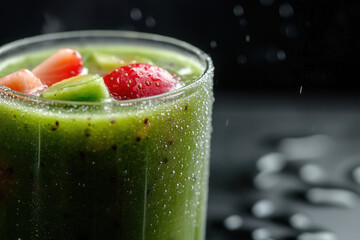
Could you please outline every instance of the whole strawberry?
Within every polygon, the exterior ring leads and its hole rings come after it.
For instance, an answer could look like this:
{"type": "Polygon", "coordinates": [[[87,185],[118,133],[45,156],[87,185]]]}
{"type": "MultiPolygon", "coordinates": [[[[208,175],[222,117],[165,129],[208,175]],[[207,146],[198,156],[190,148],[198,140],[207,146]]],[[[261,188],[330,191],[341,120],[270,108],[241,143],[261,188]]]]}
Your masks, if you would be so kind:
{"type": "Polygon", "coordinates": [[[109,90],[111,95],[117,100],[122,100],[139,98],[151,96],[160,94],[168,92],[174,90],[179,81],[179,79],[170,73],[166,70],[157,66],[152,65],[143,63],[138,63],[134,64],[131,64],[117,68],[110,73],[104,76],[104,80],[109,90]]]}

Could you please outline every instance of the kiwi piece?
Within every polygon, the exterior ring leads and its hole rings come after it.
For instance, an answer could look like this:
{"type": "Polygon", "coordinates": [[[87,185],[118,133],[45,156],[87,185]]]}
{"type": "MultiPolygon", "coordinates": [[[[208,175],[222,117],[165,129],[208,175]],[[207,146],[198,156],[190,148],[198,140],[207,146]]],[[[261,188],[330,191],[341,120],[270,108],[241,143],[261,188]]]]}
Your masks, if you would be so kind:
{"type": "Polygon", "coordinates": [[[106,74],[118,67],[126,65],[133,63],[147,63],[151,64],[150,60],[146,58],[137,56],[119,56],[111,54],[99,52],[93,52],[85,59],[84,64],[89,70],[91,72],[96,72],[101,74],[102,75],[106,74]]]}
{"type": "Polygon", "coordinates": [[[53,85],[45,90],[40,96],[47,99],[61,100],[74,101],[100,101],[110,97],[109,92],[106,86],[102,77],[95,75],[86,74],[73,77],[63,80],[53,85]]]}

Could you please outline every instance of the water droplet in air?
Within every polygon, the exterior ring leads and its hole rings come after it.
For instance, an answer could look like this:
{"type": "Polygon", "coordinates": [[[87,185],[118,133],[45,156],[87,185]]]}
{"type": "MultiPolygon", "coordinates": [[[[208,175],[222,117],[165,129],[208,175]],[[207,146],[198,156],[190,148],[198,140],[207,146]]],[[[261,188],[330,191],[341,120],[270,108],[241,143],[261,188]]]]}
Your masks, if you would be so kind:
{"type": "Polygon", "coordinates": [[[271,6],[274,2],[274,0],[259,0],[260,3],[265,6],[271,6]]]}
{"type": "Polygon", "coordinates": [[[57,17],[53,15],[45,14],[44,19],[45,17],[45,21],[42,27],[42,33],[49,33],[56,32],[60,31],[64,29],[64,25],[60,18],[57,17]]]}
{"type": "Polygon", "coordinates": [[[286,58],[286,53],[282,50],[281,50],[277,52],[277,57],[279,61],[284,61],[286,58]]]}
{"type": "Polygon", "coordinates": [[[247,57],[244,55],[239,55],[237,59],[238,64],[243,65],[247,63],[247,57]]]}
{"type": "Polygon", "coordinates": [[[135,21],[139,21],[142,17],[142,13],[141,13],[140,9],[136,8],[132,8],[134,9],[131,9],[130,14],[131,19],[135,21]]]}
{"type": "Polygon", "coordinates": [[[217,46],[217,42],[214,40],[213,39],[210,43],[210,47],[212,48],[216,48],[217,46]]]}
{"type": "Polygon", "coordinates": [[[155,27],[156,23],[155,19],[152,17],[147,17],[145,21],[146,26],[152,28],[150,27],[155,27]]]}
{"type": "Polygon", "coordinates": [[[285,26],[283,30],[284,34],[288,37],[292,39],[294,39],[298,37],[299,35],[299,31],[297,26],[293,23],[290,23],[286,25],[285,26]]]}
{"type": "Polygon", "coordinates": [[[242,6],[240,5],[235,5],[233,9],[233,12],[235,16],[242,16],[244,14],[244,10],[242,6]]]}
{"type": "Polygon", "coordinates": [[[292,6],[288,3],[284,3],[280,5],[279,9],[279,13],[281,17],[286,18],[292,17],[294,14],[294,10],[292,6]]]}

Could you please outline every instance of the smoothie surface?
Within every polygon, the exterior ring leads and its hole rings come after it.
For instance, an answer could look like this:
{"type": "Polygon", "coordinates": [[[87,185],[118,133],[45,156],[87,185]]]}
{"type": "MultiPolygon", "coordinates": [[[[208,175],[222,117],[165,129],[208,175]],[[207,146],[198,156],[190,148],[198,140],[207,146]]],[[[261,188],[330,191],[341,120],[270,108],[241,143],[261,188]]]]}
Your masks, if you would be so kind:
{"type": "MultiPolygon", "coordinates": [[[[83,61],[85,72],[102,76],[110,72],[117,67],[127,65],[133,63],[146,63],[158,66],[163,68],[179,77],[181,80],[178,88],[185,85],[189,84],[201,76],[204,69],[195,59],[188,58],[173,51],[151,47],[141,47],[133,45],[126,45],[122,46],[108,45],[104,46],[100,45],[85,45],[80,47],[64,46],[73,48],[81,54],[83,61]]],[[[35,51],[31,51],[19,56],[14,57],[0,63],[0,77],[4,76],[23,68],[32,69],[60,48],[54,48],[35,51]]]]}

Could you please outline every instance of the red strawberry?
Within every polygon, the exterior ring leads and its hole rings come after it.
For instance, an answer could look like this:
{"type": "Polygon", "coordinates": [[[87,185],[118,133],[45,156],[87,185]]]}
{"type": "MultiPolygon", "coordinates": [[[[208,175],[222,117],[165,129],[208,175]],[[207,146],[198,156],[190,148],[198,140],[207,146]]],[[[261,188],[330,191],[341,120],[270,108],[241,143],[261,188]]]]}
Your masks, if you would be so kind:
{"type": "Polygon", "coordinates": [[[39,90],[42,90],[45,86],[41,83],[40,79],[35,76],[32,72],[26,69],[22,69],[18,71],[5,76],[1,78],[0,79],[0,85],[6,86],[7,87],[15,91],[21,92],[24,93],[34,93],[39,90]]]}
{"type": "Polygon", "coordinates": [[[60,81],[77,75],[81,72],[83,65],[81,55],[76,51],[72,49],[68,48],[63,48],[54,53],[54,54],[45,60],[32,70],[32,71],[42,82],[48,86],[50,86],[55,83],[60,81]]]}
{"type": "Polygon", "coordinates": [[[115,99],[120,100],[132,99],[151,96],[168,92],[174,89],[178,83],[179,79],[164,69],[157,66],[152,65],[143,63],[137,63],[135,64],[131,64],[117,68],[110,73],[104,76],[104,80],[111,94],[115,99]]]}

